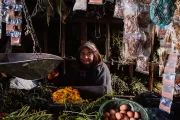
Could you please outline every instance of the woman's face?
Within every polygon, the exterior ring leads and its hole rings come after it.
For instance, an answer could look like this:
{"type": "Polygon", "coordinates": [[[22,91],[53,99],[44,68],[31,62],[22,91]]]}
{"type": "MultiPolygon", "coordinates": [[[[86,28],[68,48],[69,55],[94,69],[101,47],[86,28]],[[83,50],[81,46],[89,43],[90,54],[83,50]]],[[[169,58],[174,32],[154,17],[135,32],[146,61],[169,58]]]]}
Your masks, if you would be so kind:
{"type": "Polygon", "coordinates": [[[89,64],[93,63],[94,56],[92,50],[91,50],[87,48],[83,48],[80,53],[80,60],[83,64],[87,65],[91,65],[89,64]]]}

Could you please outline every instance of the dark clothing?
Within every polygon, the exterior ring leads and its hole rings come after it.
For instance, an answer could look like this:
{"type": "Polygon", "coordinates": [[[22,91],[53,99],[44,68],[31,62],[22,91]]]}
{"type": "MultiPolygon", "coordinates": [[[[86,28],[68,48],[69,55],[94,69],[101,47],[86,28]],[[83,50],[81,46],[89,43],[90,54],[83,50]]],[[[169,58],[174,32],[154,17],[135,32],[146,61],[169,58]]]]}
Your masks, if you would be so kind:
{"type": "Polygon", "coordinates": [[[69,76],[68,79],[71,80],[67,83],[72,84],[72,86],[87,86],[104,87],[105,89],[104,94],[111,93],[112,91],[111,81],[111,77],[109,69],[105,63],[103,62],[101,62],[101,63],[94,67],[90,67],[89,65],[89,67],[79,64],[81,65],[75,64],[74,63],[73,68],[68,76],[69,76]]]}

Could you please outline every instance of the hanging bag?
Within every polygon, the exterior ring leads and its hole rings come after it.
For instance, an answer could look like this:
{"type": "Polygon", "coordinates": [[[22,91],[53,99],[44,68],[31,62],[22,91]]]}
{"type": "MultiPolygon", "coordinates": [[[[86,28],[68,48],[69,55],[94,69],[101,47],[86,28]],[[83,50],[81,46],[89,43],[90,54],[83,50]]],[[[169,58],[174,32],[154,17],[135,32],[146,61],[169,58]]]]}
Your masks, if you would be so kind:
{"type": "Polygon", "coordinates": [[[88,5],[89,4],[102,5],[103,4],[103,0],[89,0],[89,1],[88,5]]]}
{"type": "Polygon", "coordinates": [[[116,0],[115,4],[115,8],[113,17],[118,18],[123,18],[124,16],[124,12],[123,14],[124,9],[123,0],[116,0]]]}
{"type": "Polygon", "coordinates": [[[87,9],[87,0],[76,0],[75,5],[74,3],[73,11],[79,11],[77,10],[82,11],[86,11],[87,9]]]}
{"type": "Polygon", "coordinates": [[[175,9],[175,0],[152,0],[151,4],[150,5],[150,17],[153,23],[157,25],[158,26],[165,26],[171,23],[174,13],[175,9]]]}

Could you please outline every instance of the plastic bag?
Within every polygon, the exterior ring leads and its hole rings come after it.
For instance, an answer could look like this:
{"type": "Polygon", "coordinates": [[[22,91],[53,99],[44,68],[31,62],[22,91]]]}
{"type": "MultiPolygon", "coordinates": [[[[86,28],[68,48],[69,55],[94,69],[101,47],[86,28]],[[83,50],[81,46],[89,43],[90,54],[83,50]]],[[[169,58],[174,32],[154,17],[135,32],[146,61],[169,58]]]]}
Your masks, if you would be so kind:
{"type": "Polygon", "coordinates": [[[21,46],[21,38],[19,37],[11,37],[11,46],[21,46]]]}
{"type": "Polygon", "coordinates": [[[140,2],[139,6],[138,17],[138,23],[139,27],[146,28],[147,28],[150,23],[150,19],[149,14],[150,6],[149,5],[141,4],[140,2]]]}
{"type": "Polygon", "coordinates": [[[124,33],[127,34],[129,33],[132,34],[134,33],[135,34],[139,32],[138,19],[137,21],[138,9],[137,4],[132,0],[126,0],[128,1],[124,1],[124,33]]]}
{"type": "Polygon", "coordinates": [[[176,78],[176,74],[174,73],[167,73],[163,74],[163,84],[173,86],[175,85],[176,78]]]}
{"type": "Polygon", "coordinates": [[[163,84],[162,91],[162,96],[170,99],[173,100],[174,88],[174,86],[164,85],[163,84]]]}
{"type": "Polygon", "coordinates": [[[33,83],[34,82],[30,80],[26,80],[21,78],[15,77],[14,79],[10,80],[10,88],[20,89],[24,89],[29,90],[37,86],[37,85],[33,83]]]}
{"type": "Polygon", "coordinates": [[[166,113],[170,113],[171,112],[172,100],[165,97],[162,97],[160,101],[159,109],[160,108],[162,110],[168,112],[166,113]]]}
{"type": "Polygon", "coordinates": [[[82,11],[86,11],[87,9],[87,0],[76,0],[75,5],[74,3],[73,11],[82,10],[82,11]]]}
{"type": "Polygon", "coordinates": [[[137,55],[137,60],[136,71],[139,72],[146,74],[149,74],[149,57],[151,53],[151,39],[149,34],[150,33],[146,31],[145,33],[145,28],[144,30],[140,32],[141,36],[139,41],[139,45],[137,55]]]}
{"type": "Polygon", "coordinates": [[[137,53],[139,45],[139,39],[137,33],[136,35],[134,34],[128,34],[123,36],[123,40],[125,43],[125,54],[124,55],[125,59],[129,60],[133,60],[137,58],[137,53]]]}
{"type": "Polygon", "coordinates": [[[141,56],[140,58],[140,55],[137,59],[136,67],[135,71],[146,74],[149,74],[149,66],[148,61],[149,63],[149,58],[145,57],[146,56],[141,56]]]}
{"type": "Polygon", "coordinates": [[[113,17],[118,18],[124,18],[124,5],[123,0],[116,0],[114,13],[113,17]]]}
{"type": "Polygon", "coordinates": [[[164,27],[156,26],[155,33],[156,31],[157,37],[162,38],[164,38],[167,30],[166,27],[164,27]]]}
{"type": "Polygon", "coordinates": [[[102,5],[103,4],[103,0],[89,0],[89,1],[88,5],[89,4],[102,5]]]}
{"type": "Polygon", "coordinates": [[[137,19],[137,15],[124,15],[124,32],[125,34],[130,33],[138,33],[139,28],[137,19]]]}

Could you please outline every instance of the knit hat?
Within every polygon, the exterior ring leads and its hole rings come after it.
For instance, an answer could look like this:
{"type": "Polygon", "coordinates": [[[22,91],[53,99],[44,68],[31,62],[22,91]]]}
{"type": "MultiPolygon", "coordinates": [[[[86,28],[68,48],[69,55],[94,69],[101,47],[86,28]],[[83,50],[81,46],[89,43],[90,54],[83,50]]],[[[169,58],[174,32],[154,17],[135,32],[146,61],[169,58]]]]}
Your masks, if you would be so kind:
{"type": "Polygon", "coordinates": [[[94,43],[93,43],[89,41],[88,41],[84,43],[80,46],[79,51],[80,51],[84,48],[88,48],[92,50],[94,52],[98,51],[94,43]]]}

